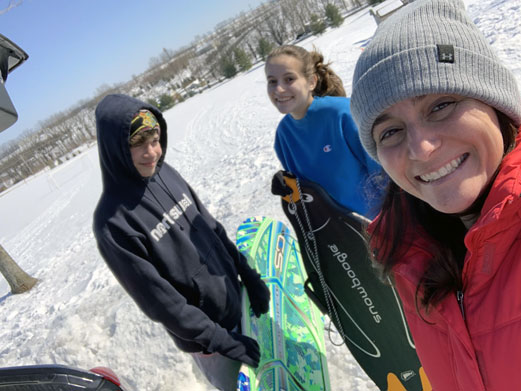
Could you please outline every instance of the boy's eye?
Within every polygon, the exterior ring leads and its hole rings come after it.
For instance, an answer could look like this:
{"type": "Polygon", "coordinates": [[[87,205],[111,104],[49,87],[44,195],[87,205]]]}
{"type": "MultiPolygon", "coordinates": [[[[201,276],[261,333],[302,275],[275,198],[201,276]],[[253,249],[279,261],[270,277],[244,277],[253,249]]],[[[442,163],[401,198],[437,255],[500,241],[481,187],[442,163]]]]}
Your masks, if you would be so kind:
{"type": "Polygon", "coordinates": [[[138,147],[142,145],[144,141],[142,138],[138,137],[135,137],[129,141],[130,148],[134,148],[138,147]]]}

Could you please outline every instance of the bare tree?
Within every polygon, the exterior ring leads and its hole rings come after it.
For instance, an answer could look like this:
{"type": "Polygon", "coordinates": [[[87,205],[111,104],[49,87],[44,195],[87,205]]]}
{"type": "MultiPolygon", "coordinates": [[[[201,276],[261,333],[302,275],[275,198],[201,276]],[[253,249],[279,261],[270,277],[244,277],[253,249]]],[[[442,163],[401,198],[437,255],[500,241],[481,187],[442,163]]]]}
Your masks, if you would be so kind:
{"type": "Polygon", "coordinates": [[[22,0],[17,1],[11,0],[10,0],[8,6],[3,9],[0,10],[0,15],[6,13],[12,9],[13,8],[19,5],[24,1],[22,0]]]}
{"type": "MultiPolygon", "coordinates": [[[[37,280],[23,271],[9,255],[0,244],[0,271],[6,279],[10,286],[13,294],[21,293],[29,290],[36,284],[37,280]]],[[[15,60],[18,66],[20,64],[28,58],[27,54],[6,38],[2,37],[3,40],[1,49],[3,53],[1,60],[3,64],[7,63],[8,64],[10,60],[15,60]]],[[[8,6],[0,11],[0,14],[6,13],[11,9],[22,3],[22,0],[17,2],[10,0],[8,6]]],[[[4,68],[2,71],[1,84],[5,83],[7,76],[4,68]]],[[[11,70],[9,64],[7,67],[7,73],[11,70]]],[[[5,126],[3,126],[0,131],[4,130],[5,126]]]]}
{"type": "Polygon", "coordinates": [[[263,26],[265,26],[266,30],[270,35],[273,41],[279,45],[283,45],[288,37],[287,27],[285,22],[282,18],[280,4],[277,4],[271,7],[264,4],[260,6],[264,6],[268,8],[268,12],[264,15],[263,26]]]}
{"type": "Polygon", "coordinates": [[[297,0],[286,0],[280,3],[282,15],[287,22],[291,29],[294,36],[297,36],[298,34],[306,32],[306,24],[304,16],[301,13],[301,7],[297,4],[297,0]]]}
{"type": "Polygon", "coordinates": [[[25,292],[31,289],[38,281],[38,280],[32,277],[22,270],[11,257],[4,249],[0,244],[0,271],[9,284],[13,294],[17,294],[25,292]]]}
{"type": "Polygon", "coordinates": [[[345,1],[346,0],[340,0],[341,3],[344,7],[346,12],[350,11],[349,10],[345,1]]]}

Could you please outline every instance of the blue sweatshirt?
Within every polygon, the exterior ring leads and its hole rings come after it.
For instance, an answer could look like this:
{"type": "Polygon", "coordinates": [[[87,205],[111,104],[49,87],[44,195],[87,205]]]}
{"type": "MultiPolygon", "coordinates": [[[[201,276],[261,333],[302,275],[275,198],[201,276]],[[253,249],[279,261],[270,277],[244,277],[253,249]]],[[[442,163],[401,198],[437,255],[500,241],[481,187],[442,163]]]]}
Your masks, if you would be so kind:
{"type": "Polygon", "coordinates": [[[98,145],[103,183],[103,191],[94,214],[93,229],[100,253],[120,283],[147,316],[165,327],[180,349],[191,352],[218,352],[238,343],[227,332],[238,325],[241,317],[239,273],[245,282],[248,278],[258,278],[258,273],[249,267],[245,258],[228,238],[222,225],[211,216],[192,189],[176,170],[164,162],[167,145],[167,127],[162,115],[156,108],[128,96],[116,94],[107,96],[96,108],[98,145]],[[160,141],[163,153],[155,173],[151,178],[142,178],[132,162],[128,141],[131,118],[141,109],[147,109],[154,113],[161,127],[160,141]]]}
{"type": "Polygon", "coordinates": [[[296,176],[319,184],[338,202],[349,209],[363,215],[368,216],[378,204],[381,198],[382,190],[376,187],[368,178],[381,173],[381,169],[377,162],[371,159],[362,147],[356,126],[351,116],[349,97],[314,97],[304,119],[296,120],[289,114],[282,119],[277,128],[275,142],[275,150],[283,168],[296,176]]]}

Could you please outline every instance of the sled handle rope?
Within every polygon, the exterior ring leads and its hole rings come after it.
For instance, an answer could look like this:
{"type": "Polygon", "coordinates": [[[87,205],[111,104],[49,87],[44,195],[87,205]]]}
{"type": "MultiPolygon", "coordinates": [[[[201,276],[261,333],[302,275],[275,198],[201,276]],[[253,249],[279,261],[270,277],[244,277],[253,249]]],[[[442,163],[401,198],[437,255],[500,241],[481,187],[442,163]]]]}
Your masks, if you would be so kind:
{"type": "Polygon", "coordinates": [[[288,195],[290,204],[295,211],[295,216],[298,224],[303,236],[306,251],[310,257],[314,268],[317,273],[324,295],[327,308],[327,312],[331,322],[333,318],[338,325],[338,330],[342,338],[342,343],[338,343],[334,342],[331,336],[332,331],[330,326],[328,329],[328,336],[331,343],[335,346],[342,346],[345,342],[346,335],[345,335],[333,300],[320,267],[320,262],[316,240],[313,232],[308,212],[303,199],[299,179],[295,177],[295,179],[284,176],[284,180],[289,187],[293,189],[290,182],[295,181],[296,188],[298,197],[295,201],[293,198],[294,191],[291,191],[288,195]],[[296,202],[300,199],[306,222],[308,229],[306,229],[297,211],[296,202]],[[313,250],[311,247],[309,241],[313,242],[313,250]]]}

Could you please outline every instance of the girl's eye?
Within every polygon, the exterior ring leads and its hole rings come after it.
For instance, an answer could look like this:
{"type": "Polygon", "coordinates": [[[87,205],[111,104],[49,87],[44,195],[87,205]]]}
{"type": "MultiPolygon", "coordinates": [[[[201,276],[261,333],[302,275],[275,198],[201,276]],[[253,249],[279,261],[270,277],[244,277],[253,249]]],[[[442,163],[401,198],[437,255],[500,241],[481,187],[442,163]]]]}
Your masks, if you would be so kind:
{"type": "Polygon", "coordinates": [[[268,81],[268,85],[272,85],[276,84],[276,80],[272,79],[269,79],[268,81]]]}
{"type": "Polygon", "coordinates": [[[294,79],[293,77],[288,77],[285,79],[287,83],[291,83],[294,79]]]}

